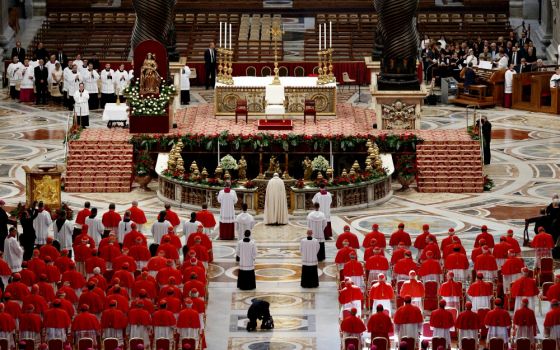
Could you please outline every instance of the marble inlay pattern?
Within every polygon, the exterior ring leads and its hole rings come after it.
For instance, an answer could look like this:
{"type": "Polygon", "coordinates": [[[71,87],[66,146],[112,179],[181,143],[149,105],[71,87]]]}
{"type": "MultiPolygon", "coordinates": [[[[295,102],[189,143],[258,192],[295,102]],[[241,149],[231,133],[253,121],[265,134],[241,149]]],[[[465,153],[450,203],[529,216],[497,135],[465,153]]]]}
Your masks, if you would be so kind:
{"type": "Polygon", "coordinates": [[[316,340],[315,338],[310,338],[306,337],[300,338],[295,337],[283,338],[274,336],[270,338],[263,338],[259,336],[263,333],[259,332],[258,337],[231,337],[228,341],[228,350],[313,350],[317,349],[316,340]]]}
{"type": "Polygon", "coordinates": [[[270,307],[273,312],[277,312],[278,310],[295,309],[315,309],[315,293],[281,293],[245,292],[236,292],[232,294],[232,301],[231,310],[247,310],[250,305],[253,298],[264,300],[270,303],[270,307]]]}
{"type": "MultiPolygon", "coordinates": [[[[316,324],[315,315],[295,315],[272,314],[274,321],[275,329],[274,327],[274,332],[314,332],[316,324]]],[[[246,332],[246,327],[248,320],[245,315],[230,315],[230,332],[246,332]]],[[[260,329],[260,322],[258,322],[259,326],[260,329]]]]}

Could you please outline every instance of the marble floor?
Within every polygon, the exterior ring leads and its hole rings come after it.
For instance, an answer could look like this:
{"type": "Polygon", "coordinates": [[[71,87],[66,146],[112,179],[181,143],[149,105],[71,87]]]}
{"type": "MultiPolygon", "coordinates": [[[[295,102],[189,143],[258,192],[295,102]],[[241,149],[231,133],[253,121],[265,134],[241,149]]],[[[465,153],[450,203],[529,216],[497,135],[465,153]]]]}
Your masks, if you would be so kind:
{"type": "MultiPolygon", "coordinates": [[[[341,232],[344,225],[349,224],[358,235],[366,234],[373,222],[378,222],[383,233],[391,233],[399,221],[406,223],[406,230],[414,236],[420,232],[423,223],[430,224],[432,232],[441,238],[452,226],[469,249],[472,245],[481,225],[486,224],[495,236],[503,235],[508,228],[513,228],[518,239],[522,238],[525,218],[538,214],[539,208],[547,205],[552,194],[560,191],[560,117],[556,116],[497,108],[481,111],[493,123],[492,164],[485,167],[484,172],[494,180],[495,186],[492,191],[479,194],[434,194],[398,191],[399,185],[394,185],[395,194],[392,199],[378,206],[334,216],[332,222],[335,233],[341,232]]],[[[241,292],[234,287],[237,270],[234,257],[235,243],[215,241],[215,261],[210,270],[210,301],[208,306],[207,341],[210,349],[336,349],[339,343],[336,281],[333,260],[336,250],[332,241],[327,243],[327,261],[320,266],[320,288],[305,291],[299,287],[299,240],[305,233],[305,222],[303,217],[293,217],[287,227],[269,227],[260,223],[255,227],[254,236],[258,245],[256,292],[241,292]],[[247,333],[244,329],[246,311],[251,299],[256,296],[271,300],[276,326],[274,331],[247,333]]],[[[25,199],[23,165],[31,166],[43,162],[63,162],[65,157],[64,130],[69,114],[60,108],[25,105],[10,101],[3,90],[0,99],[0,196],[10,207],[25,199]]],[[[63,193],[63,200],[77,210],[86,199],[104,212],[110,202],[114,202],[120,212],[129,207],[131,199],[137,199],[147,213],[149,224],[154,221],[157,213],[163,206],[156,196],[153,182],[149,193],[136,188],[130,194],[75,194],[63,193]]],[[[444,105],[423,108],[422,129],[462,129],[467,123],[465,108],[444,105]]],[[[339,95],[339,101],[347,101],[366,108],[369,98],[363,90],[358,102],[358,90],[352,90],[339,95]]],[[[211,102],[212,97],[208,92],[194,88],[192,92],[194,104],[211,102]]],[[[99,113],[91,113],[92,127],[105,127],[99,113]]],[[[184,220],[189,214],[186,210],[177,209],[184,220]]],[[[531,263],[530,252],[526,252],[527,262],[531,263]]]]}

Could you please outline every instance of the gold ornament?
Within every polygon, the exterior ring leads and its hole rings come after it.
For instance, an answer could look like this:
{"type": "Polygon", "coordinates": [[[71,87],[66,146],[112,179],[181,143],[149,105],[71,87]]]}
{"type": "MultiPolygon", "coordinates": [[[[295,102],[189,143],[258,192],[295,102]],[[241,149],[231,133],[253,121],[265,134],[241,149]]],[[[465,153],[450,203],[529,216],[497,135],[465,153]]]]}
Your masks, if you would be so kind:
{"type": "Polygon", "coordinates": [[[324,178],[321,172],[319,171],[317,175],[317,180],[321,181],[324,178]]]}
{"type": "Polygon", "coordinates": [[[204,180],[206,180],[208,177],[208,173],[206,168],[204,166],[201,174],[201,178],[204,180]]]}
{"type": "Polygon", "coordinates": [[[352,166],[352,170],[356,171],[354,172],[359,172],[360,170],[360,166],[357,160],[356,159],[352,166]]]}
{"type": "Polygon", "coordinates": [[[341,175],[343,177],[347,177],[348,175],[347,170],[345,169],[343,169],[341,175]]]}
{"type": "Polygon", "coordinates": [[[333,176],[333,171],[332,167],[329,167],[326,172],[327,179],[331,179],[333,176]]]}
{"type": "Polygon", "coordinates": [[[356,170],[355,172],[354,168],[351,168],[351,169],[349,173],[350,176],[355,176],[356,174],[356,170]]]}
{"type": "Polygon", "coordinates": [[[222,170],[221,165],[218,165],[216,169],[215,170],[215,176],[217,179],[221,179],[223,171],[223,168],[222,170]]]}

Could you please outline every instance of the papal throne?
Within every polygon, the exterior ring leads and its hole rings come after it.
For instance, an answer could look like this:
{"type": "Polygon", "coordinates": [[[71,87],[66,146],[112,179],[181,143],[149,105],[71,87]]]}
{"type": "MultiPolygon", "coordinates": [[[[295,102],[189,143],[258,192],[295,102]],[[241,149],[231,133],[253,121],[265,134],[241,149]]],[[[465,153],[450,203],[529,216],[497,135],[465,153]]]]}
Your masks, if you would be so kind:
{"type": "Polygon", "coordinates": [[[267,85],[265,95],[266,102],[265,115],[266,118],[280,116],[284,119],[285,109],[284,103],[285,101],[284,87],[281,85],[267,85]]]}

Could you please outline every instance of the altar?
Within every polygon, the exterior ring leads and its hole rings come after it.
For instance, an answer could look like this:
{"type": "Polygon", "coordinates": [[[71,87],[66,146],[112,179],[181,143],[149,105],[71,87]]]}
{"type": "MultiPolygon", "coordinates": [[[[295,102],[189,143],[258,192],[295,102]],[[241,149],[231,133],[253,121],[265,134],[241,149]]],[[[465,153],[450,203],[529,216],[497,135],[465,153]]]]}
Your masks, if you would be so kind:
{"type": "MultiPolygon", "coordinates": [[[[299,117],[303,116],[304,104],[306,99],[311,99],[315,101],[316,105],[316,110],[318,118],[323,117],[331,117],[336,116],[336,83],[332,83],[321,85],[317,85],[318,77],[280,77],[281,86],[283,86],[285,94],[285,114],[286,118],[299,117]]],[[[237,102],[238,99],[247,100],[248,110],[251,115],[259,117],[264,116],[267,103],[266,100],[266,86],[270,85],[274,78],[273,76],[265,77],[241,76],[237,77],[233,77],[234,85],[228,85],[220,83],[216,83],[215,96],[215,116],[234,116],[237,102]]]]}

